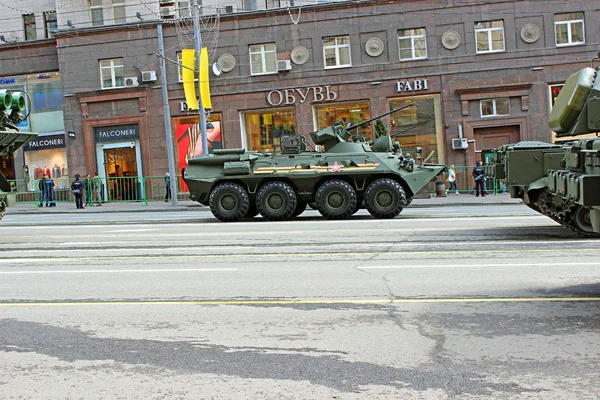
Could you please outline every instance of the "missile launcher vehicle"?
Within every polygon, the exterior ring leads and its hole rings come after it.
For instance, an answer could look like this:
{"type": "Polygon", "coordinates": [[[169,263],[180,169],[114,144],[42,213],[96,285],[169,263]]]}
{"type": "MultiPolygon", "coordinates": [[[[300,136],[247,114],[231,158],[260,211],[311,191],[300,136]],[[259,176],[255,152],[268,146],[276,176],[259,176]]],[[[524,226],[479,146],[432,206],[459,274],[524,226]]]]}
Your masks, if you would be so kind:
{"type": "MultiPolygon", "coordinates": [[[[600,237],[600,139],[597,135],[600,130],[600,67],[592,68],[592,62],[589,66],[571,75],[564,85],[550,114],[548,126],[560,138],[578,136],[596,133],[596,137],[575,140],[566,144],[553,144],[537,142],[522,142],[497,148],[494,152],[493,162],[486,166],[486,172],[489,177],[501,180],[508,186],[511,197],[522,199],[527,206],[549,217],[569,229],[585,237],[600,237]]],[[[600,59],[600,55],[591,62],[600,59]]]]}
{"type": "Polygon", "coordinates": [[[311,138],[315,145],[322,146],[325,151],[306,151],[306,138],[300,135],[281,135],[279,152],[263,153],[238,149],[227,149],[215,150],[214,154],[202,155],[190,159],[182,174],[189,189],[191,199],[209,207],[216,218],[226,222],[237,221],[260,214],[268,221],[286,220],[300,215],[310,202],[326,219],[345,219],[356,213],[363,204],[371,215],[377,218],[394,218],[411,202],[414,195],[445,170],[445,165],[424,164],[407,154],[402,154],[399,144],[386,135],[377,138],[372,144],[361,136],[352,136],[350,131],[374,120],[400,110],[406,106],[356,125],[344,125],[343,121],[311,134],[311,138]]]}
{"type": "MultiPolygon", "coordinates": [[[[38,135],[37,133],[24,132],[20,132],[17,127],[26,117],[22,113],[26,108],[26,100],[24,92],[4,90],[0,90],[0,155],[4,156],[11,155],[18,149],[27,143],[38,135]]],[[[13,192],[10,184],[4,175],[0,172],[0,220],[4,215],[7,207],[13,206],[16,202],[16,193],[13,192]]]]}

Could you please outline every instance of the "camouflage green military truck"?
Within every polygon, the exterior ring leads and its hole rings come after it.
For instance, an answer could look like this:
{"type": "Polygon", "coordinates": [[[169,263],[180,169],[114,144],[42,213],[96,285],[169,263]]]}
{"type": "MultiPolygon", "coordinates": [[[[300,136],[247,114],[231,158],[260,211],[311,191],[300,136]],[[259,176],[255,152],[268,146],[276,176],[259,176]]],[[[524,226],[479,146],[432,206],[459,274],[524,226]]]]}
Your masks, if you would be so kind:
{"type": "Polygon", "coordinates": [[[381,117],[377,117],[354,126],[344,126],[342,122],[310,134],[314,144],[324,147],[324,151],[307,151],[305,139],[302,135],[285,135],[280,138],[281,150],[274,153],[262,153],[236,149],[215,150],[214,154],[200,156],[190,159],[182,174],[189,189],[191,199],[209,206],[214,216],[221,221],[238,221],[244,218],[252,218],[260,213],[266,220],[284,220],[299,216],[310,202],[327,219],[345,219],[356,213],[363,203],[370,214],[376,218],[392,218],[398,215],[418,191],[445,170],[445,165],[423,164],[407,154],[403,154],[397,142],[392,142],[390,136],[381,136],[372,144],[360,136],[351,136],[350,130],[381,117]]]}
{"type": "MultiPolygon", "coordinates": [[[[12,155],[18,149],[38,135],[37,133],[24,132],[20,132],[17,127],[26,117],[22,113],[26,108],[26,101],[24,92],[11,91],[7,90],[0,90],[0,156],[12,155]]],[[[4,215],[7,207],[13,206],[16,201],[16,193],[13,192],[10,184],[4,175],[0,173],[0,220],[4,215]]]]}
{"type": "Polygon", "coordinates": [[[526,205],[585,237],[600,237],[600,140],[597,135],[600,130],[600,67],[592,68],[593,64],[571,75],[562,89],[550,114],[549,128],[556,132],[557,137],[568,137],[596,133],[596,137],[577,140],[563,145],[535,142],[523,142],[503,146],[494,150],[494,162],[486,166],[488,176],[502,180],[508,187],[512,198],[522,198],[526,205]]]}

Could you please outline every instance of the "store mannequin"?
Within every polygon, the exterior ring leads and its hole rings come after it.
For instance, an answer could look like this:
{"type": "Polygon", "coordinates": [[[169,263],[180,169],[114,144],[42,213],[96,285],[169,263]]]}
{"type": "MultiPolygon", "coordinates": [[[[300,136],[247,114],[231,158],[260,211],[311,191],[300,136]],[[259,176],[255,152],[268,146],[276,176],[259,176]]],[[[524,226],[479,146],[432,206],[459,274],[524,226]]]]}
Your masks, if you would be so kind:
{"type": "Polygon", "coordinates": [[[36,166],[34,172],[34,178],[37,180],[42,179],[43,175],[42,169],[38,166],[36,166]]]}
{"type": "Polygon", "coordinates": [[[61,176],[61,171],[59,166],[55,163],[53,167],[52,168],[52,177],[57,178],[61,176]]]}
{"type": "Polygon", "coordinates": [[[46,165],[43,170],[44,175],[48,175],[49,178],[52,178],[51,170],[46,165]]]}

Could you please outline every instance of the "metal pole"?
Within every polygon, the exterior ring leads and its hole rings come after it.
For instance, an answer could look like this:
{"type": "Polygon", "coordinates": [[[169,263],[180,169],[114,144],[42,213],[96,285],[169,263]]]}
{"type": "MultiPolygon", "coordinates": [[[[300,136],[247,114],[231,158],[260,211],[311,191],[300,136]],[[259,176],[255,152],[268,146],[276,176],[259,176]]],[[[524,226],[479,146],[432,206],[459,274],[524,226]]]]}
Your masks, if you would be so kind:
{"type": "Polygon", "coordinates": [[[163,101],[164,120],[166,137],[167,149],[168,165],[170,180],[171,202],[173,206],[177,205],[177,174],[175,166],[173,150],[173,143],[171,125],[171,119],[168,98],[168,94],[166,68],[164,46],[163,27],[160,23],[157,28],[158,30],[158,35],[161,75],[161,82],[163,101]]]}
{"type": "MultiPolygon", "coordinates": [[[[196,68],[198,72],[198,82],[200,85],[200,54],[202,46],[200,29],[199,28],[199,15],[197,1],[195,0],[191,0],[193,22],[195,42],[196,68]]],[[[208,154],[208,144],[206,128],[206,116],[202,101],[201,95],[199,90],[198,100],[198,104],[200,119],[200,126],[202,145],[202,154],[208,154]]]]}

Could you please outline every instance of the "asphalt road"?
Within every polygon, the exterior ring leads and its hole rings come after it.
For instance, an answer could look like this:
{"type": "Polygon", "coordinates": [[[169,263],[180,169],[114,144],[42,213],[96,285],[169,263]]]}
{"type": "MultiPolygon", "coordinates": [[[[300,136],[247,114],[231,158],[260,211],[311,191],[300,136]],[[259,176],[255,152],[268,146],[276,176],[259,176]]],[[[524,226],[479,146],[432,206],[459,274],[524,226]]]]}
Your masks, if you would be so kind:
{"type": "Polygon", "coordinates": [[[600,348],[600,247],[597,240],[582,239],[522,206],[478,207],[408,209],[395,220],[375,220],[362,215],[347,221],[324,221],[309,213],[295,221],[220,223],[201,212],[82,215],[74,224],[60,225],[56,215],[38,215],[37,226],[25,215],[6,216],[0,226],[0,398],[15,399],[432,399],[598,399],[600,348]]]}

